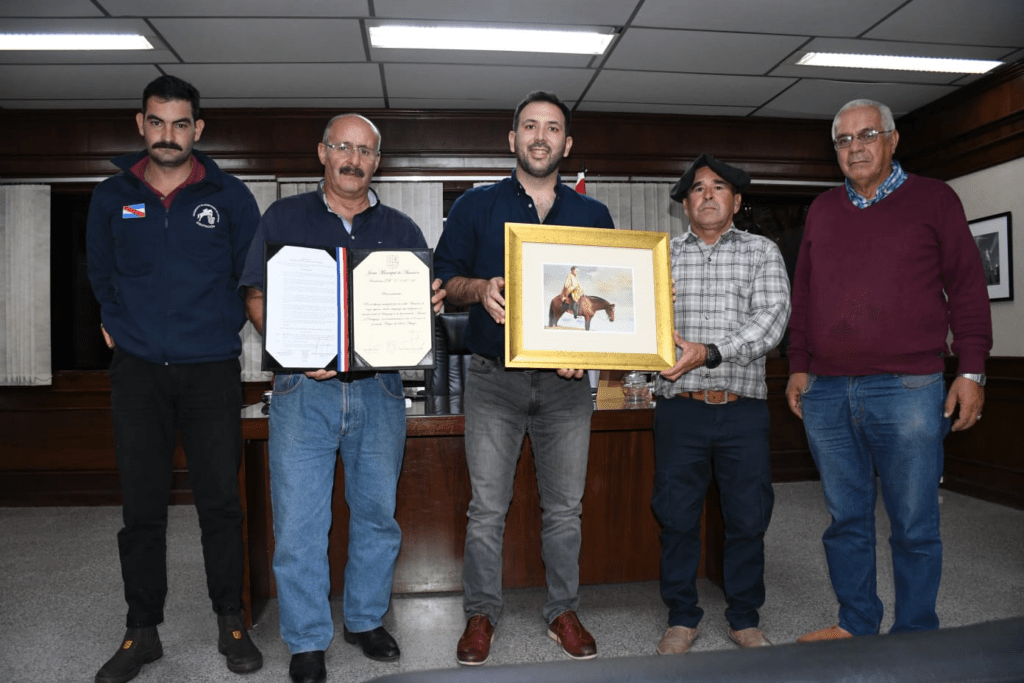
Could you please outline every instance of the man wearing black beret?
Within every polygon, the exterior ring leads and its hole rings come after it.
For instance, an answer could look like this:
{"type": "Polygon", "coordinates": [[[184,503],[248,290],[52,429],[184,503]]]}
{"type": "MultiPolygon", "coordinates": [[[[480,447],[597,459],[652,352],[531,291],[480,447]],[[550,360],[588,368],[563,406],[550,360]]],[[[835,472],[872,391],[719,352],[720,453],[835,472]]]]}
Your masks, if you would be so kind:
{"type": "Polygon", "coordinates": [[[701,511],[713,469],[720,490],[725,529],[724,585],[730,638],[743,648],[771,645],[759,626],[759,609],[765,601],[763,539],[773,507],[768,437],[770,428],[764,356],[781,340],[790,312],[789,281],[781,253],[771,240],[738,230],[732,222],[751,179],[746,172],[701,153],[674,187],[670,197],[682,203],[691,224],[687,233],[670,241],[672,272],[676,294],[674,306],[677,363],[657,377],[655,420],[656,472],[652,506],[662,528],[661,595],[669,610],[669,627],[657,648],[660,654],[684,654],[698,635],[697,626],[703,615],[697,599],[696,578],[701,551],[700,532],[701,511]]]}

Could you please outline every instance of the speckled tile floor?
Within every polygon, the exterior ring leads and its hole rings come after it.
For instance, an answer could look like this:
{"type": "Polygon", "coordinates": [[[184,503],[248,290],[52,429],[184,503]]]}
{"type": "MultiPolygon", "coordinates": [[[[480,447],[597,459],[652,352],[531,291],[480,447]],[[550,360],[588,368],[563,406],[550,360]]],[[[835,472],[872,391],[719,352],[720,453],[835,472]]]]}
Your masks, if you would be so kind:
{"type": "MultiPolygon", "coordinates": [[[[116,546],[121,511],[115,507],[83,508],[0,508],[0,678],[11,683],[92,681],[97,669],[113,652],[123,632],[124,608],[116,546]]],[[[170,588],[164,624],[160,628],[165,657],[143,668],[137,682],[287,682],[288,651],[279,636],[276,600],[271,602],[252,635],[266,658],[263,670],[241,677],[228,672],[216,648],[216,625],[206,597],[197,519],[192,506],[172,507],[168,543],[170,588]]],[[[939,615],[945,627],[1024,615],[1024,512],[943,491],[944,576],[939,598],[939,615]]],[[[801,633],[836,622],[836,608],[819,539],[828,521],[818,482],[776,484],[776,509],[767,538],[767,601],[762,611],[762,627],[776,644],[793,642],[801,633]]],[[[341,639],[341,603],[334,603],[338,636],[327,654],[328,681],[363,681],[395,672],[455,667],[454,650],[463,626],[460,595],[396,595],[384,623],[398,639],[403,655],[397,663],[374,663],[341,639]]],[[[596,637],[601,658],[651,654],[667,623],[656,582],[582,587],[580,618],[596,637]]],[[[547,636],[541,613],[544,589],[508,590],[489,665],[562,660],[560,650],[547,636]]],[[[722,592],[708,581],[699,584],[705,615],[694,651],[734,648],[727,636],[722,592]]],[[[891,624],[892,588],[886,517],[881,511],[878,524],[879,592],[888,613],[883,632],[891,624]]]]}

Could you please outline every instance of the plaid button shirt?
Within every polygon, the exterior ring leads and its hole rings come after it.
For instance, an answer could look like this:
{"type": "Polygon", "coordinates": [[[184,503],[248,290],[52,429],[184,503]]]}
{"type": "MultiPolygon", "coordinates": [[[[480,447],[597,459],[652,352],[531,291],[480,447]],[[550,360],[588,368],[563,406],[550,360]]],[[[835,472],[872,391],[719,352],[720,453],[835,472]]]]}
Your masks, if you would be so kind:
{"type": "Polygon", "coordinates": [[[731,226],[714,245],[707,245],[691,231],[670,242],[672,273],[677,294],[674,305],[675,328],[685,340],[698,343],[714,343],[722,354],[723,362],[715,369],[697,368],[683,375],[675,382],[669,382],[659,375],[656,380],[656,394],[669,398],[680,392],[723,389],[746,397],[764,399],[768,396],[765,375],[765,356],[782,338],[790,314],[790,285],[785,265],[778,247],[767,238],[750,234],[731,226]]]}

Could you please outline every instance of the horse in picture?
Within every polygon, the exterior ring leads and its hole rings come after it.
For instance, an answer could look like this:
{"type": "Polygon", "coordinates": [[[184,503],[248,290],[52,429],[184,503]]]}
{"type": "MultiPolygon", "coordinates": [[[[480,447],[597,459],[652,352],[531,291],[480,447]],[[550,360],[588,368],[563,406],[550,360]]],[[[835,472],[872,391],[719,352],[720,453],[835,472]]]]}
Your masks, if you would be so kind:
{"type": "MultiPolygon", "coordinates": [[[[589,331],[592,320],[596,313],[603,310],[607,314],[609,321],[614,322],[616,305],[602,298],[583,294],[580,300],[580,314],[584,319],[585,329],[589,331]]],[[[562,293],[552,299],[549,309],[549,327],[556,327],[558,322],[565,313],[572,315],[571,303],[562,293]]]]}

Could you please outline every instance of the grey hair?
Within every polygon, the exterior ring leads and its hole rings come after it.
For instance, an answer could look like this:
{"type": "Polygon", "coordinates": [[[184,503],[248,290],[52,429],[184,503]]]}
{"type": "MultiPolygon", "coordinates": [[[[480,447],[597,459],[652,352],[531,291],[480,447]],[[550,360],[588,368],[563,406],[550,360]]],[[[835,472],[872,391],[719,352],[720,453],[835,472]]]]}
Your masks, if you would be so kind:
{"type": "Polygon", "coordinates": [[[329,133],[332,126],[338,120],[349,117],[355,117],[361,119],[369,125],[377,138],[376,152],[379,154],[381,146],[381,135],[379,130],[375,124],[367,118],[357,113],[343,113],[332,117],[328,122],[323,132],[322,143],[329,144],[329,133]]]}
{"type": "Polygon", "coordinates": [[[838,122],[840,116],[849,110],[866,107],[871,107],[876,109],[880,113],[882,125],[885,130],[895,130],[895,124],[892,112],[890,108],[884,104],[868,99],[859,99],[848,102],[837,113],[833,120],[831,132],[833,141],[835,139],[838,122]]]}

